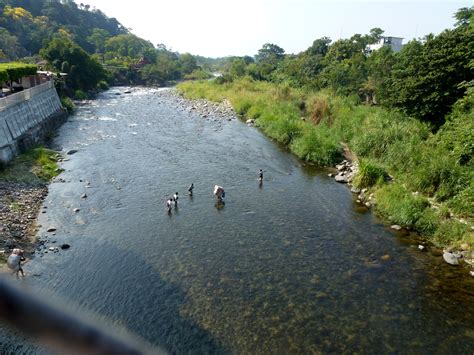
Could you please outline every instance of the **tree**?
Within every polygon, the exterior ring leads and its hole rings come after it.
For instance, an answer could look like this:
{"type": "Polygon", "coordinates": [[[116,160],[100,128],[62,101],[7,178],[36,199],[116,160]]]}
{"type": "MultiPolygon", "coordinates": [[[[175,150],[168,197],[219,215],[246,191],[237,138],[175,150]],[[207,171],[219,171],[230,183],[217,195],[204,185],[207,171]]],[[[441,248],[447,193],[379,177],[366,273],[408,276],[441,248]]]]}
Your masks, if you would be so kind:
{"type": "Polygon", "coordinates": [[[94,46],[94,49],[95,53],[104,53],[105,48],[105,44],[108,38],[112,37],[111,36],[109,32],[103,29],[99,28],[94,28],[91,35],[87,37],[87,41],[94,46]]]}
{"type": "Polygon", "coordinates": [[[474,23],[473,19],[474,17],[474,6],[470,8],[465,7],[458,10],[453,17],[457,20],[455,24],[455,26],[459,27],[462,26],[469,26],[469,25],[474,23]]]}
{"type": "Polygon", "coordinates": [[[185,53],[179,56],[179,65],[183,74],[188,74],[192,73],[196,68],[197,70],[197,65],[195,57],[189,53],[185,53]]]}
{"type": "Polygon", "coordinates": [[[331,39],[328,37],[324,37],[317,39],[313,42],[312,46],[308,48],[306,52],[310,55],[313,56],[319,55],[320,56],[325,56],[329,48],[330,42],[331,44],[331,39]]]}
{"type": "Polygon", "coordinates": [[[60,71],[63,64],[67,62],[70,68],[67,83],[70,88],[74,90],[78,89],[85,90],[95,89],[99,81],[106,79],[106,73],[101,64],[93,59],[80,47],[67,38],[56,38],[50,42],[48,46],[41,50],[40,55],[54,65],[56,70],[60,71]]]}
{"type": "Polygon", "coordinates": [[[274,44],[266,43],[258,52],[258,53],[255,57],[257,64],[257,69],[255,74],[259,79],[270,80],[270,76],[272,72],[276,69],[279,63],[284,59],[285,55],[285,51],[280,47],[274,44]]]}
{"type": "Polygon", "coordinates": [[[401,51],[397,56],[397,61],[393,68],[391,77],[388,84],[391,88],[387,101],[390,106],[401,108],[405,112],[418,118],[429,121],[436,126],[443,124],[445,115],[450,111],[452,105],[463,96],[466,90],[464,83],[474,80],[474,69],[472,65],[472,58],[474,58],[474,29],[469,26],[461,26],[452,30],[447,30],[436,36],[427,36],[425,42],[413,41],[403,47],[401,51]]]}
{"type": "Polygon", "coordinates": [[[247,65],[243,58],[235,58],[232,62],[231,66],[229,70],[229,74],[233,77],[241,77],[245,75],[246,73],[246,69],[247,65]]]}
{"type": "Polygon", "coordinates": [[[275,66],[284,58],[285,52],[282,48],[274,44],[266,43],[258,52],[256,56],[256,60],[258,64],[269,64],[275,66]]]}

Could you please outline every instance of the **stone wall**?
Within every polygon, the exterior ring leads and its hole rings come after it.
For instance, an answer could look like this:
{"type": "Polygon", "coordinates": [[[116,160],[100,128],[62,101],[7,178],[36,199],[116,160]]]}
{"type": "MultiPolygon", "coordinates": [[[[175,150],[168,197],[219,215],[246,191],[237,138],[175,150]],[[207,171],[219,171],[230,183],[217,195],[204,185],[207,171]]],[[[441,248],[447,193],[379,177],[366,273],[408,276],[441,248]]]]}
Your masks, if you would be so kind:
{"type": "Polygon", "coordinates": [[[21,152],[36,145],[42,141],[46,133],[61,124],[67,116],[67,112],[63,108],[57,93],[53,86],[31,97],[27,100],[17,103],[0,111],[0,161],[4,162],[8,162],[21,152]]]}

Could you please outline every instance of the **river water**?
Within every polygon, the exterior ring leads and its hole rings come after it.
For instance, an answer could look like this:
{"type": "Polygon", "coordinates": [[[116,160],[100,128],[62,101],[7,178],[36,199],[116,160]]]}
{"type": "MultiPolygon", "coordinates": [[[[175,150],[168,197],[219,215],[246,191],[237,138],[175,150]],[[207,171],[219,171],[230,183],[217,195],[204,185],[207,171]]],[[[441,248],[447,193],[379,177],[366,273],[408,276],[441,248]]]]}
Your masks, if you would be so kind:
{"type": "Polygon", "coordinates": [[[25,268],[30,277],[23,281],[31,289],[52,293],[65,303],[129,331],[170,352],[177,353],[296,353],[326,352],[345,353],[474,353],[474,282],[463,269],[449,266],[430,252],[419,252],[416,240],[391,231],[370,213],[356,204],[348,188],[328,177],[327,172],[306,166],[257,130],[239,121],[200,117],[179,107],[174,99],[155,90],[135,88],[130,95],[114,95],[123,89],[115,88],[79,109],[60,130],[54,143],[62,148],[79,150],[63,166],[62,182],[52,183],[46,203],[47,212],[40,215],[41,237],[48,235],[47,247],[69,243],[72,248],[58,253],[39,253],[25,268]],[[180,205],[169,214],[165,210],[165,199],[178,190],[180,205]],[[226,192],[225,204],[216,205],[212,192],[214,184],[222,185],[226,192]],[[264,168],[265,181],[258,185],[257,172],[264,168]],[[193,197],[187,195],[187,188],[193,182],[195,187],[193,197]],[[56,235],[45,232],[50,225],[57,228],[56,235]]]}

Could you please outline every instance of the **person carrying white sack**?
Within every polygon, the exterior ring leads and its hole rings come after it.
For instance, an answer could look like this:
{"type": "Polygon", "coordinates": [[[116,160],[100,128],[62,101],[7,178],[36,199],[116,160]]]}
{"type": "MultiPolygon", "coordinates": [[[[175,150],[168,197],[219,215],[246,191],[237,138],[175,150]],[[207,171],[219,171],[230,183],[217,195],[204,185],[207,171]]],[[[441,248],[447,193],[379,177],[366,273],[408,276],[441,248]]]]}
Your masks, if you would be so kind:
{"type": "Polygon", "coordinates": [[[223,201],[223,199],[225,196],[225,192],[223,188],[224,187],[218,186],[220,185],[215,185],[214,188],[214,194],[219,201],[223,201]]]}
{"type": "Polygon", "coordinates": [[[21,263],[26,260],[23,256],[24,252],[25,251],[20,249],[16,248],[15,247],[10,255],[7,260],[7,265],[9,269],[13,270],[13,273],[15,273],[17,277],[20,272],[22,276],[25,276],[23,270],[21,266],[21,263]]]}

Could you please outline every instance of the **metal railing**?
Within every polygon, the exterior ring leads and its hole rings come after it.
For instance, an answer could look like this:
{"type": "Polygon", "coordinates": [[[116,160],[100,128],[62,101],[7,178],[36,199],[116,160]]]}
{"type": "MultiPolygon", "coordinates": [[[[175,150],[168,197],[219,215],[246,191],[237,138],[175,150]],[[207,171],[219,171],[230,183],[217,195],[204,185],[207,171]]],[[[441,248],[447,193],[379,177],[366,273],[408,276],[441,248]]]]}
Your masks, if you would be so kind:
{"type": "Polygon", "coordinates": [[[7,108],[28,100],[37,95],[50,89],[54,87],[53,81],[46,81],[48,82],[33,87],[5,97],[0,99],[0,111],[4,110],[7,108]]]}

